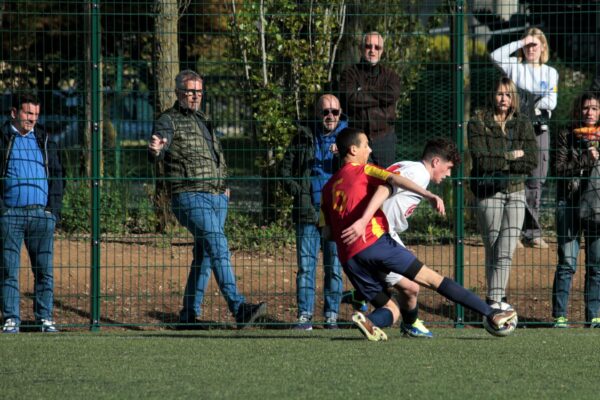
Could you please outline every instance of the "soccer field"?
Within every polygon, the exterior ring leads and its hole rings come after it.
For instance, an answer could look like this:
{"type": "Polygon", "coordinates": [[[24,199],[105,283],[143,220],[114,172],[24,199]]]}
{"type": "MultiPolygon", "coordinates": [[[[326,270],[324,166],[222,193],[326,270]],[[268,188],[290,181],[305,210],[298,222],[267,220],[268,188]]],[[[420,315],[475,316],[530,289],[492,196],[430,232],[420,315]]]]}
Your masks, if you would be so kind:
{"type": "Polygon", "coordinates": [[[37,398],[52,399],[82,398],[119,399],[137,398],[152,399],[369,399],[445,399],[498,398],[537,399],[542,398],[597,399],[600,374],[598,350],[600,343],[597,331],[589,329],[520,329],[508,338],[494,338],[481,329],[434,329],[436,336],[432,341],[402,338],[397,329],[388,329],[389,342],[367,342],[355,329],[303,332],[285,330],[112,332],[92,333],[63,333],[56,335],[33,333],[0,336],[0,391],[3,399],[37,398]]]}

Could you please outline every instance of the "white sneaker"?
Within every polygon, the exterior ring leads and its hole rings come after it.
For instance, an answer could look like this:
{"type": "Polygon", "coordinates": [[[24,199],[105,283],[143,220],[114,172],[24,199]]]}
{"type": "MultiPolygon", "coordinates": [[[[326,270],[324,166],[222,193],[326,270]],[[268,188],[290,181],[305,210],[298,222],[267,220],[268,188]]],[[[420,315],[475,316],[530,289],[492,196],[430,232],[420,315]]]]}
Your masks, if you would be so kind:
{"type": "Polygon", "coordinates": [[[376,326],[367,318],[363,314],[359,312],[355,312],[352,317],[352,319],[355,325],[366,338],[370,341],[387,341],[387,335],[380,328],[376,326]]]}
{"type": "Polygon", "coordinates": [[[41,332],[48,333],[57,333],[60,331],[56,328],[54,320],[45,319],[42,319],[41,322],[41,332]]]}
{"type": "Polygon", "coordinates": [[[19,333],[19,327],[17,323],[16,319],[15,319],[10,318],[6,320],[2,329],[2,332],[5,333],[10,334],[14,334],[19,333]]]}

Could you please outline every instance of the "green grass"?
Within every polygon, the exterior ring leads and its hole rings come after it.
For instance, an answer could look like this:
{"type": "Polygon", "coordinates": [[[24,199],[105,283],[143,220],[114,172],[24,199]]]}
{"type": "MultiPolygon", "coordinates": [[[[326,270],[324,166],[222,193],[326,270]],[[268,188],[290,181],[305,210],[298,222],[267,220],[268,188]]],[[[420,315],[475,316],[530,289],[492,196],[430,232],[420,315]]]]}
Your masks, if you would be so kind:
{"type": "Polygon", "coordinates": [[[354,330],[299,332],[282,330],[121,332],[79,333],[73,332],[50,335],[27,333],[0,336],[0,392],[3,399],[37,398],[168,399],[180,398],[201,399],[467,399],[533,399],[546,398],[597,399],[600,373],[598,351],[600,344],[599,331],[588,329],[521,329],[509,338],[493,338],[481,329],[435,329],[436,338],[432,340],[418,340],[401,338],[397,329],[387,329],[390,341],[382,343],[367,342],[354,330]]]}

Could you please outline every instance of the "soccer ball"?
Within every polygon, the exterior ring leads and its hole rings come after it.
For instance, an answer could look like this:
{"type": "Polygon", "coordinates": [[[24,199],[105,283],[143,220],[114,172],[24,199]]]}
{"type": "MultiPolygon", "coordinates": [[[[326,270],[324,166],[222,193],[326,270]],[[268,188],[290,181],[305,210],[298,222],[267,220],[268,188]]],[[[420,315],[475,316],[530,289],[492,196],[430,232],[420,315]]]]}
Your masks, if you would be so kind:
{"type": "MultiPolygon", "coordinates": [[[[516,328],[518,324],[518,317],[516,317],[500,329],[496,329],[489,324],[487,318],[483,317],[483,325],[486,330],[491,334],[495,336],[504,337],[510,335],[516,328]]],[[[490,306],[495,309],[506,310],[514,310],[510,304],[503,302],[496,302],[490,306]]]]}

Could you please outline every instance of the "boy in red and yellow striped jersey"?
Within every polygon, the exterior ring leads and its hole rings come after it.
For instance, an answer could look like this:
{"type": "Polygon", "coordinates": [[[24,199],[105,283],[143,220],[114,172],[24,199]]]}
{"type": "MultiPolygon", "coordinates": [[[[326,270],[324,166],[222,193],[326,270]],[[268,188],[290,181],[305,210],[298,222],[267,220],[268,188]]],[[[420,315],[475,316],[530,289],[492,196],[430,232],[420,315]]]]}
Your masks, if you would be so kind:
{"type": "Polygon", "coordinates": [[[397,305],[385,292],[385,276],[391,271],[401,274],[423,286],[435,290],[450,300],[484,315],[492,327],[497,330],[508,329],[508,323],[516,317],[516,312],[495,310],[474,294],[451,280],[440,275],[423,264],[411,252],[391,238],[388,233],[388,222],[380,208],[391,192],[391,186],[397,186],[421,195],[441,214],[446,213],[442,199],[399,174],[394,174],[373,165],[366,164],[371,151],[366,134],[357,129],[345,128],[337,137],[336,144],[344,165],[326,184],[322,192],[321,215],[320,224],[325,237],[330,236],[336,241],[339,257],[347,276],[357,291],[377,309],[367,316],[357,311],[352,318],[355,324],[368,339],[374,341],[387,340],[387,336],[380,328],[391,326],[399,317],[400,311],[397,305]]]}

